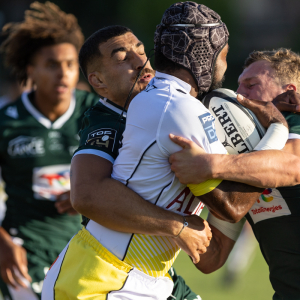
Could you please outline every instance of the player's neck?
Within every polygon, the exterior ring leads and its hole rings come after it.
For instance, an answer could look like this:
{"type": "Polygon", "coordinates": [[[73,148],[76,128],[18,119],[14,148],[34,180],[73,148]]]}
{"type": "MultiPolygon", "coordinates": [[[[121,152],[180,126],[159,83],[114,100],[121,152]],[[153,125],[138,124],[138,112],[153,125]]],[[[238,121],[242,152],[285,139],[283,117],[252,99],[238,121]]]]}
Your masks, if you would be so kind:
{"type": "Polygon", "coordinates": [[[184,81],[190,85],[191,85],[191,88],[190,95],[194,97],[197,97],[198,93],[198,88],[196,83],[193,77],[190,72],[183,68],[182,69],[171,71],[161,71],[167,74],[171,75],[180,79],[183,81],[184,81]]]}
{"type": "Polygon", "coordinates": [[[39,111],[47,118],[52,122],[54,121],[64,114],[68,109],[70,105],[72,95],[67,95],[64,97],[60,99],[55,99],[46,95],[41,92],[37,90],[32,94],[31,101],[38,111],[39,111]]]}

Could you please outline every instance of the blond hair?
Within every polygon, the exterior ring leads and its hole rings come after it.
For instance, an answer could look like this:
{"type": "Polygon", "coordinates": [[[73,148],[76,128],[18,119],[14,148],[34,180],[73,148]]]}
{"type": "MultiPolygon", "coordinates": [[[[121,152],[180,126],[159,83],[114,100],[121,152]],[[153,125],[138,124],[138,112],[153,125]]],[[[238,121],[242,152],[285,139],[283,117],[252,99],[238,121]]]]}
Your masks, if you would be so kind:
{"type": "Polygon", "coordinates": [[[289,49],[283,48],[278,48],[280,49],[269,51],[254,51],[250,53],[244,64],[244,69],[253,63],[257,61],[264,60],[270,62],[271,66],[275,72],[277,78],[281,85],[290,84],[295,84],[298,90],[300,87],[300,55],[294,52],[289,49]]]}

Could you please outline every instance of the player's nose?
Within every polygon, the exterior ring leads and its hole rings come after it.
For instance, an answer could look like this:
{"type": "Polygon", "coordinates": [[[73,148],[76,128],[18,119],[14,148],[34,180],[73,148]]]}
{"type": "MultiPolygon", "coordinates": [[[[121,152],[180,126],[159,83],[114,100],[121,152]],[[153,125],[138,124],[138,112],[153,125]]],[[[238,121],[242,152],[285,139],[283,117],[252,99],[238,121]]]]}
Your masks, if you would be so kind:
{"type": "Polygon", "coordinates": [[[248,98],[248,94],[245,88],[242,87],[242,85],[239,85],[238,89],[236,91],[237,94],[240,94],[245,97],[248,98]]]}

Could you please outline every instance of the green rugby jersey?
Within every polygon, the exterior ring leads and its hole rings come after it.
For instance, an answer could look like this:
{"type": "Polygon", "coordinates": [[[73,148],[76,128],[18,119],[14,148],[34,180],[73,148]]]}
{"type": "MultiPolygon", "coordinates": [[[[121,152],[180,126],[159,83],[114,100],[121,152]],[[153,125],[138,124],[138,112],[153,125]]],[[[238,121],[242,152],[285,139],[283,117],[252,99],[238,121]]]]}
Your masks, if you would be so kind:
{"type": "MultiPolygon", "coordinates": [[[[258,241],[263,255],[269,267],[271,283],[275,292],[273,300],[296,300],[300,299],[300,185],[292,187],[272,188],[266,189],[250,210],[246,217],[253,229],[255,235],[258,241]]],[[[283,114],[288,122],[290,134],[289,138],[300,138],[300,116],[296,114],[284,112],[283,114]]]]}
{"type": "MultiPolygon", "coordinates": [[[[122,135],[125,128],[126,114],[125,110],[121,118],[123,108],[119,106],[107,99],[100,99],[100,101],[94,106],[85,112],[82,127],[79,133],[80,141],[78,149],[75,151],[74,156],[81,154],[93,154],[109,160],[113,164],[114,161],[118,154],[118,151],[121,146],[122,135]]],[[[83,216],[82,217],[82,224],[86,226],[89,219],[83,216]]]]}
{"type": "Polygon", "coordinates": [[[68,111],[53,123],[39,112],[32,104],[30,100],[32,94],[23,93],[21,97],[15,102],[0,109],[0,163],[3,178],[6,184],[6,192],[8,196],[6,215],[2,225],[12,236],[22,239],[26,250],[35,253],[37,249],[46,249],[56,250],[60,252],[72,236],[80,227],[80,216],[70,216],[66,214],[59,214],[54,205],[57,195],[69,190],[70,186],[69,169],[73,152],[77,149],[79,141],[78,132],[80,128],[84,112],[99,100],[99,96],[82,91],[76,91],[73,96],[68,111]]]}

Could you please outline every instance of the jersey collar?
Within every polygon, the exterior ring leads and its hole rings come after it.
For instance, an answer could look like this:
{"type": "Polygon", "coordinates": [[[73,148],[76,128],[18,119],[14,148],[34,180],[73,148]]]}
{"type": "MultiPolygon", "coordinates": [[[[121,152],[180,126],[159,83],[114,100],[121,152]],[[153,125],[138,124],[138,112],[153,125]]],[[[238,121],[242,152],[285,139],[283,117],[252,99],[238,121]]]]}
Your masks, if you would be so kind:
{"type": "Polygon", "coordinates": [[[103,104],[103,105],[112,110],[118,114],[121,114],[123,112],[123,117],[126,117],[127,113],[127,110],[125,110],[123,111],[123,108],[120,106],[114,103],[106,98],[102,99],[101,97],[99,101],[103,104]]]}
{"type": "Polygon", "coordinates": [[[174,81],[189,94],[191,90],[191,85],[180,79],[174,76],[164,73],[156,71],[155,76],[155,78],[159,79],[161,78],[166,79],[170,81],[174,81]]]}
{"type": "Polygon", "coordinates": [[[68,110],[60,117],[55,121],[53,123],[35,108],[30,101],[28,97],[29,92],[24,92],[21,97],[23,104],[29,113],[41,124],[48,129],[52,128],[53,129],[58,129],[62,127],[69,119],[72,115],[74,111],[76,104],[76,102],[74,92],[71,98],[71,101],[68,110]]]}

